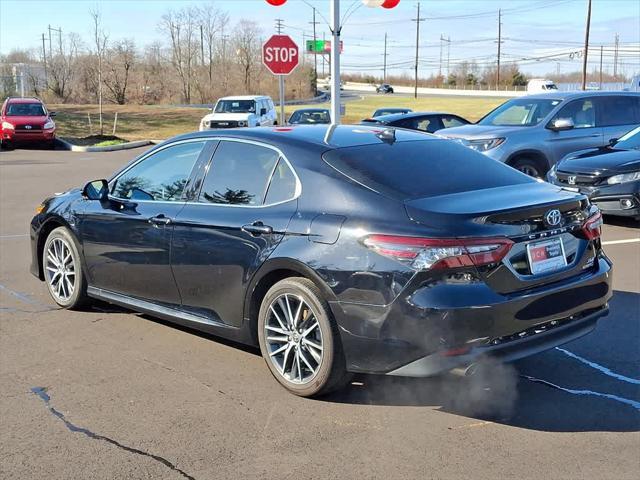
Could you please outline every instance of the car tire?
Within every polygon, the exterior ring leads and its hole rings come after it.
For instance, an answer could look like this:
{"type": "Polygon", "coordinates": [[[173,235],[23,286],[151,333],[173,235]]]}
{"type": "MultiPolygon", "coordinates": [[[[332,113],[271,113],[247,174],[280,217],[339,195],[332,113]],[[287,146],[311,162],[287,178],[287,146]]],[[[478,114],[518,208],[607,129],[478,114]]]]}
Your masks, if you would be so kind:
{"type": "Polygon", "coordinates": [[[536,178],[541,178],[543,179],[547,172],[542,170],[540,163],[535,160],[528,157],[519,157],[509,164],[517,170],[530,176],[536,178]]]}
{"type": "Polygon", "coordinates": [[[258,318],[258,336],[262,355],[269,369],[278,382],[295,395],[306,397],[323,395],[341,388],[348,382],[350,376],[346,371],[345,360],[336,323],[333,318],[328,304],[317,286],[308,279],[300,277],[291,277],[283,280],[272,286],[263,298],[258,318]]]}
{"type": "Polygon", "coordinates": [[[66,227],[58,227],[51,231],[46,240],[42,255],[42,264],[46,284],[52,299],[60,306],[66,309],[78,309],[90,302],[87,293],[87,283],[82,267],[82,260],[74,238],[66,227]]]}

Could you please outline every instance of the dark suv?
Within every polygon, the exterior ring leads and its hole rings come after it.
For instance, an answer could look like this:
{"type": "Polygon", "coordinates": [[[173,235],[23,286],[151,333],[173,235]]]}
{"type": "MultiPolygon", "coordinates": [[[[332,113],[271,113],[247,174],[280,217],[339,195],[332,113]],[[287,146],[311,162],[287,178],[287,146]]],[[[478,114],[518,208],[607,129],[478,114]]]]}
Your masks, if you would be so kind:
{"type": "Polygon", "coordinates": [[[527,96],[509,100],[495,109],[475,124],[452,128],[439,132],[445,137],[457,140],[469,147],[532,176],[542,178],[552,165],[568,154],[581,149],[608,146],[610,138],[618,138],[640,123],[640,93],[624,92],[590,92],[558,92],[527,96]]]}

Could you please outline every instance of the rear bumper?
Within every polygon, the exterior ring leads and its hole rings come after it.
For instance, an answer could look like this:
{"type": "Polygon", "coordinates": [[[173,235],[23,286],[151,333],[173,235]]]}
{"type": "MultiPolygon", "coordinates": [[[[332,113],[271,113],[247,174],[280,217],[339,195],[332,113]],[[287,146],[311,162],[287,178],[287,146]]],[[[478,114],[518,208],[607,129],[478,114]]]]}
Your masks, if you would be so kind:
{"type": "Polygon", "coordinates": [[[429,376],[472,363],[483,355],[497,355],[506,360],[513,360],[537,353],[572,340],[591,331],[595,326],[597,319],[607,314],[607,303],[612,295],[611,262],[602,254],[593,266],[574,277],[526,291],[500,295],[483,282],[455,283],[442,282],[422,283],[406,289],[389,305],[381,306],[332,302],[331,306],[339,328],[349,371],[357,372],[415,376],[429,376]]]}
{"type": "Polygon", "coordinates": [[[387,373],[389,375],[415,377],[424,377],[433,375],[458,368],[470,366],[483,358],[490,357],[497,358],[504,362],[513,361],[542,352],[557,346],[570,342],[583,336],[594,330],[597,324],[597,320],[608,315],[610,309],[606,306],[584,315],[558,322],[558,327],[550,324],[544,325],[537,331],[523,332],[521,338],[511,339],[496,345],[472,348],[468,353],[461,355],[449,356],[438,353],[428,355],[387,373]]]}

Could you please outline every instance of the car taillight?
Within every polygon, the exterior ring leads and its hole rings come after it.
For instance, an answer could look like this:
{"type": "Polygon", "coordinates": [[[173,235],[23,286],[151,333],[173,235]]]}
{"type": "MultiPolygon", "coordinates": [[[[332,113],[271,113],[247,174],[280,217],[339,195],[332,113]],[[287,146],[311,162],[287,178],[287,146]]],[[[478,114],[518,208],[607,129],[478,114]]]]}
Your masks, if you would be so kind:
{"type": "Polygon", "coordinates": [[[439,239],[376,234],[364,238],[363,242],[365,246],[380,254],[394,259],[417,270],[447,268],[454,268],[466,266],[478,266],[499,262],[505,257],[513,244],[511,240],[504,238],[439,239]]]}
{"type": "Polygon", "coordinates": [[[588,240],[593,240],[599,238],[601,235],[601,226],[603,225],[603,221],[601,212],[597,212],[586,220],[582,227],[582,231],[587,239],[588,240]]]}

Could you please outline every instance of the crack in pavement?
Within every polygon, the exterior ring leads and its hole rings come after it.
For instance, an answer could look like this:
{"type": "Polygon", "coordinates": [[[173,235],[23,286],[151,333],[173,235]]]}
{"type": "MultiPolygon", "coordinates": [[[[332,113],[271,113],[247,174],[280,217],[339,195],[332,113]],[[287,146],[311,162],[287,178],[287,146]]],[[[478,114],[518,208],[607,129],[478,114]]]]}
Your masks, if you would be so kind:
{"type": "Polygon", "coordinates": [[[105,436],[93,432],[85,428],[76,426],[66,419],[65,415],[50,405],[50,397],[47,393],[47,387],[32,387],[31,392],[39,397],[45,404],[50,413],[62,421],[71,432],[83,434],[90,438],[104,441],[128,452],[151,458],[159,462],[190,480],[196,480],[191,476],[163,457],[156,455],[131,447],[124,445],[117,441],[105,436]]]}

